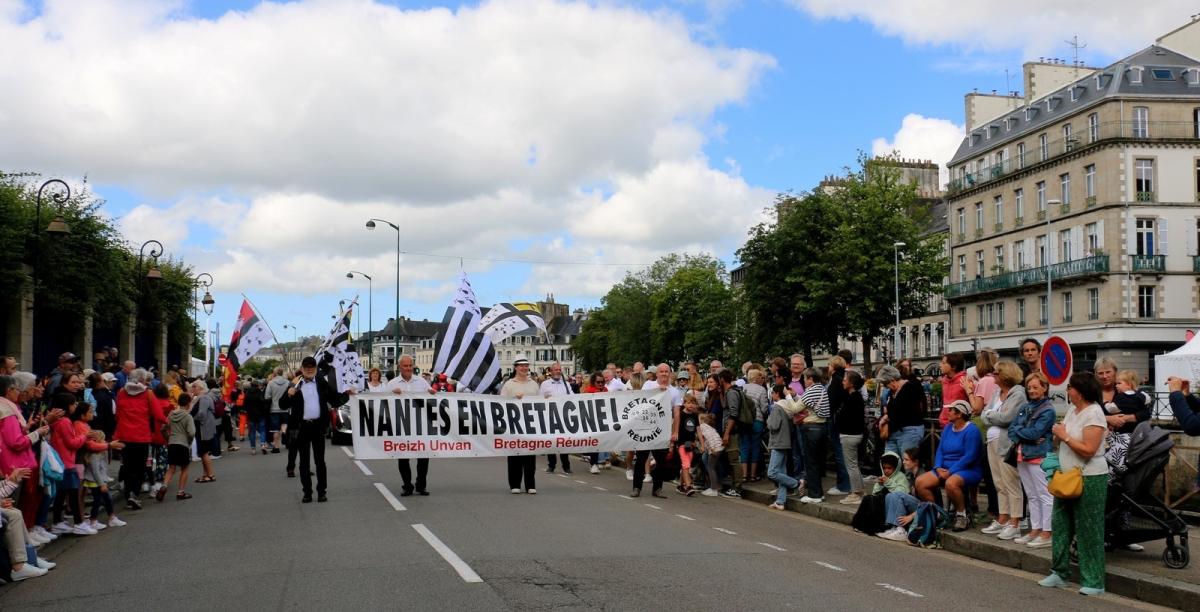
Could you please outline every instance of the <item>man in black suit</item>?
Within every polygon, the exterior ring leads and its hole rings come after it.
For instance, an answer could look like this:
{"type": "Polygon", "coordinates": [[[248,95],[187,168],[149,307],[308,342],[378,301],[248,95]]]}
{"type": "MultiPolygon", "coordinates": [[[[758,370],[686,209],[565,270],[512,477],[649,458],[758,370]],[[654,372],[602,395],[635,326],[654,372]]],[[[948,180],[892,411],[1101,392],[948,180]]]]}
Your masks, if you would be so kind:
{"type": "Polygon", "coordinates": [[[316,462],[318,503],[327,501],[326,465],[324,459],[325,435],[331,421],[331,411],[349,401],[349,393],[338,393],[326,377],[317,377],[317,361],[312,356],[304,358],[301,365],[301,374],[280,400],[281,407],[289,411],[288,422],[289,435],[293,436],[292,443],[298,445],[300,457],[300,477],[303,490],[302,503],[310,503],[312,499],[312,488],[310,464],[310,456],[316,462]]]}

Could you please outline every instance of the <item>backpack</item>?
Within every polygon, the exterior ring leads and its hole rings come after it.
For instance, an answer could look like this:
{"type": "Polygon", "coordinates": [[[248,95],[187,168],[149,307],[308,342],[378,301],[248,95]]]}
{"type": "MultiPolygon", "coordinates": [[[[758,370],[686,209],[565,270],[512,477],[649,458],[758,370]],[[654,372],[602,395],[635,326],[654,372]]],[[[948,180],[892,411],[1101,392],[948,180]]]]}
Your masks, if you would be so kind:
{"type": "Polygon", "coordinates": [[[739,404],[737,418],[738,423],[742,425],[753,425],[756,419],[756,408],[752,399],[745,394],[744,390],[737,387],[732,387],[739,397],[739,404]]]}
{"type": "Polygon", "coordinates": [[[855,530],[871,535],[877,534],[886,530],[886,515],[885,508],[886,490],[879,493],[864,496],[852,520],[851,525],[855,530]]]}
{"type": "Polygon", "coordinates": [[[219,419],[224,417],[226,414],[226,403],[223,398],[218,396],[214,398],[214,416],[219,419]]]}
{"type": "Polygon", "coordinates": [[[948,526],[952,517],[950,513],[935,503],[922,501],[918,504],[915,516],[908,529],[908,540],[910,544],[923,547],[937,547],[939,543],[938,531],[948,526]]]}

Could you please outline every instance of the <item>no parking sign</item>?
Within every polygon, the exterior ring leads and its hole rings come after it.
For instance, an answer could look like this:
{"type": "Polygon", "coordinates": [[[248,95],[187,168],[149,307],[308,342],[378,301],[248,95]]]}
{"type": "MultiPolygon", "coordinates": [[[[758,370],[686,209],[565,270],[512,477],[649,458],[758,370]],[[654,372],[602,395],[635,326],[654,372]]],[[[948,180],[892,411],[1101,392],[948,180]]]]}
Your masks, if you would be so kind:
{"type": "Polygon", "coordinates": [[[1069,344],[1060,336],[1051,336],[1045,341],[1042,350],[1040,362],[1041,369],[1052,386],[1062,385],[1069,379],[1073,370],[1073,356],[1069,344]]]}

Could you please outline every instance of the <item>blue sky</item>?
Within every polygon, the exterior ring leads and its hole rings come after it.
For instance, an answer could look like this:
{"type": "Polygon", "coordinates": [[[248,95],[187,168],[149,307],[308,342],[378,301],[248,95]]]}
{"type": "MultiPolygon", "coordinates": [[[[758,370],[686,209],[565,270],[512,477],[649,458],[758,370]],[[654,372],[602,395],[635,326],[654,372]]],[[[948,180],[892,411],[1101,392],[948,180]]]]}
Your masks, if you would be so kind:
{"type": "MultiPolygon", "coordinates": [[[[128,79],[165,69],[160,79],[133,84],[118,78],[84,81],[104,111],[97,129],[109,139],[77,151],[0,149],[0,165],[77,177],[86,173],[93,190],[108,201],[103,212],[121,220],[131,241],[166,236],[167,250],[212,273],[223,337],[231,327],[242,292],[250,296],[276,330],[293,323],[304,333],[325,333],[338,299],[366,292],[365,282],[343,279],[350,266],[375,274],[375,326],[394,312],[394,236],[390,230],[358,230],[368,215],[401,218],[403,248],[417,252],[484,258],[647,263],[668,251],[705,249],[730,263],[745,229],[774,192],[812,188],[824,175],[839,173],[878,139],[905,144],[902,156],[935,157],[954,145],[953,127],[962,123],[964,92],[998,90],[1021,89],[1020,63],[1039,54],[1069,57],[1062,33],[1032,26],[1003,37],[973,35],[971,26],[997,8],[942,10],[935,3],[896,2],[897,10],[929,11],[927,20],[892,20],[883,3],[812,0],[743,2],[725,0],[595,4],[579,10],[543,0],[449,4],[450,13],[432,11],[440,2],[391,2],[405,11],[379,11],[381,43],[358,52],[353,65],[384,61],[386,70],[356,78],[322,71],[320,49],[353,45],[363,23],[358,7],[267,6],[239,0],[192,2],[157,10],[102,7],[72,23],[78,5],[27,3],[10,28],[57,28],[65,45],[81,44],[65,65],[87,77],[147,65],[128,79]],[[445,108],[470,105],[470,95],[438,94],[439,74],[471,88],[473,67],[488,63],[490,52],[463,49],[507,27],[494,44],[514,49],[515,80],[537,93],[540,79],[519,74],[527,65],[554,72],[544,52],[521,56],[524,36],[562,55],[565,45],[542,25],[518,23],[535,8],[580,40],[580,55],[605,56],[588,67],[622,93],[604,101],[623,119],[598,136],[586,124],[607,125],[602,109],[588,109],[589,97],[545,110],[548,124],[579,111],[541,132],[541,124],[523,124],[541,96],[497,91],[491,81],[476,94],[500,100],[459,112],[445,108]],[[374,132],[395,129],[394,141],[421,129],[425,122],[452,138],[471,129],[498,129],[497,136],[463,137],[475,147],[428,151],[431,167],[420,171],[422,140],[394,149],[374,132]],[[675,105],[671,97],[638,97],[653,81],[620,82],[643,59],[664,61],[663,80],[677,79],[678,110],[657,113],[646,104],[675,105]],[[358,98],[332,114],[306,115],[306,105],[330,104],[327,90],[306,94],[306,74],[358,91],[358,98]],[[526,168],[491,172],[489,167],[513,157],[482,152],[512,136],[509,125],[530,125],[528,146],[516,147],[526,168]],[[217,134],[222,127],[266,112],[272,122],[297,112],[299,123],[255,135],[217,134]],[[942,123],[937,139],[899,133],[909,115],[942,123]],[[422,32],[452,25],[470,34],[446,47],[422,32]],[[309,39],[287,39],[289,26],[306,33],[303,19],[338,24],[309,39]],[[253,47],[258,34],[267,46],[275,23],[281,24],[278,45],[300,44],[292,55],[253,47]],[[614,33],[610,45],[639,50],[635,61],[616,49],[586,37],[607,27],[614,33]],[[219,49],[224,43],[245,46],[247,56],[209,57],[195,48],[219,49]],[[131,39],[174,60],[160,66],[129,49],[131,39]],[[106,20],[130,28],[128,40],[91,31],[106,20]],[[409,110],[370,115],[375,96],[409,110]],[[279,71],[253,67],[279,61],[287,84],[281,95],[272,82],[279,71]],[[596,141],[595,158],[571,159],[572,147],[596,141]],[[426,64],[443,71],[403,92],[426,64]],[[372,166],[380,158],[396,161],[396,180],[372,166]],[[203,104],[160,119],[195,96],[211,96],[203,104]],[[380,48],[407,37],[422,43],[395,50],[380,48]],[[359,113],[368,125],[365,139],[353,136],[359,113]],[[251,162],[221,166],[247,148],[251,162]],[[474,227],[477,240],[453,235],[463,225],[474,227]],[[312,139],[288,140],[328,121],[312,139]],[[136,91],[163,98],[143,108],[136,91]],[[336,151],[363,154],[341,164],[336,151]],[[324,222],[337,244],[322,244],[324,222]],[[80,48],[102,59],[79,60],[80,48]],[[647,40],[640,29],[662,28],[647,40]],[[106,62],[82,72],[87,61],[106,62]],[[732,217],[707,223],[706,215],[732,217]]],[[[481,303],[539,299],[548,291],[573,306],[593,306],[623,270],[612,266],[492,264],[464,259],[481,303]]],[[[400,312],[407,317],[439,319],[454,283],[457,261],[406,255],[400,312]]],[[[1157,20],[1124,29],[1118,41],[1109,19],[1081,24],[1081,38],[1094,40],[1083,59],[1099,66],[1145,45],[1173,26],[1186,3],[1170,2],[1157,20]]],[[[547,97],[566,86],[587,89],[596,82],[546,74],[547,97]]],[[[18,38],[0,51],[36,53],[36,44],[18,38]]],[[[17,107],[12,114],[36,124],[40,109],[17,107]]]]}

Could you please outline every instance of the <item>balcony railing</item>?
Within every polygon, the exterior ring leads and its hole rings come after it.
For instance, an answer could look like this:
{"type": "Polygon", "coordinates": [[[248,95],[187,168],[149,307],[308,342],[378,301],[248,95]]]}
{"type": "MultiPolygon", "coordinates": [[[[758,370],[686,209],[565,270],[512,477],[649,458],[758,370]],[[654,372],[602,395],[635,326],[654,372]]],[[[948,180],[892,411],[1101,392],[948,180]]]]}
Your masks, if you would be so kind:
{"type": "Polygon", "coordinates": [[[1137,191],[1135,197],[1137,202],[1155,202],[1155,191],[1137,191]]]}
{"type": "Polygon", "coordinates": [[[1139,272],[1165,272],[1165,255],[1131,255],[1132,265],[1132,271],[1136,273],[1139,272]]]}
{"type": "Polygon", "coordinates": [[[1035,268],[1024,269],[952,284],[946,286],[946,297],[951,300],[979,294],[1010,290],[1029,286],[1045,284],[1049,273],[1053,281],[1084,277],[1107,273],[1109,269],[1109,257],[1104,254],[1035,268]]]}
{"type": "MultiPolygon", "coordinates": [[[[1035,141],[1039,131],[1031,131],[1023,136],[1032,140],[1024,157],[1014,156],[1004,161],[979,168],[974,172],[956,176],[948,185],[948,193],[952,195],[998,180],[1014,172],[1026,169],[1068,154],[1084,150],[1093,145],[1116,140],[1153,141],[1200,141],[1200,124],[1191,121],[1175,122],[1102,122],[1093,130],[1075,135],[1068,139],[1060,138],[1047,143],[1045,156],[1035,141]]],[[[978,157],[992,157],[999,149],[995,146],[986,146],[981,139],[973,148],[979,151],[978,157]]],[[[1014,148],[1018,140],[1013,140],[1005,145],[1014,148]]]]}
{"type": "Polygon", "coordinates": [[[1200,274],[1200,256],[1193,256],[1193,269],[1195,273],[1200,274]]]}

